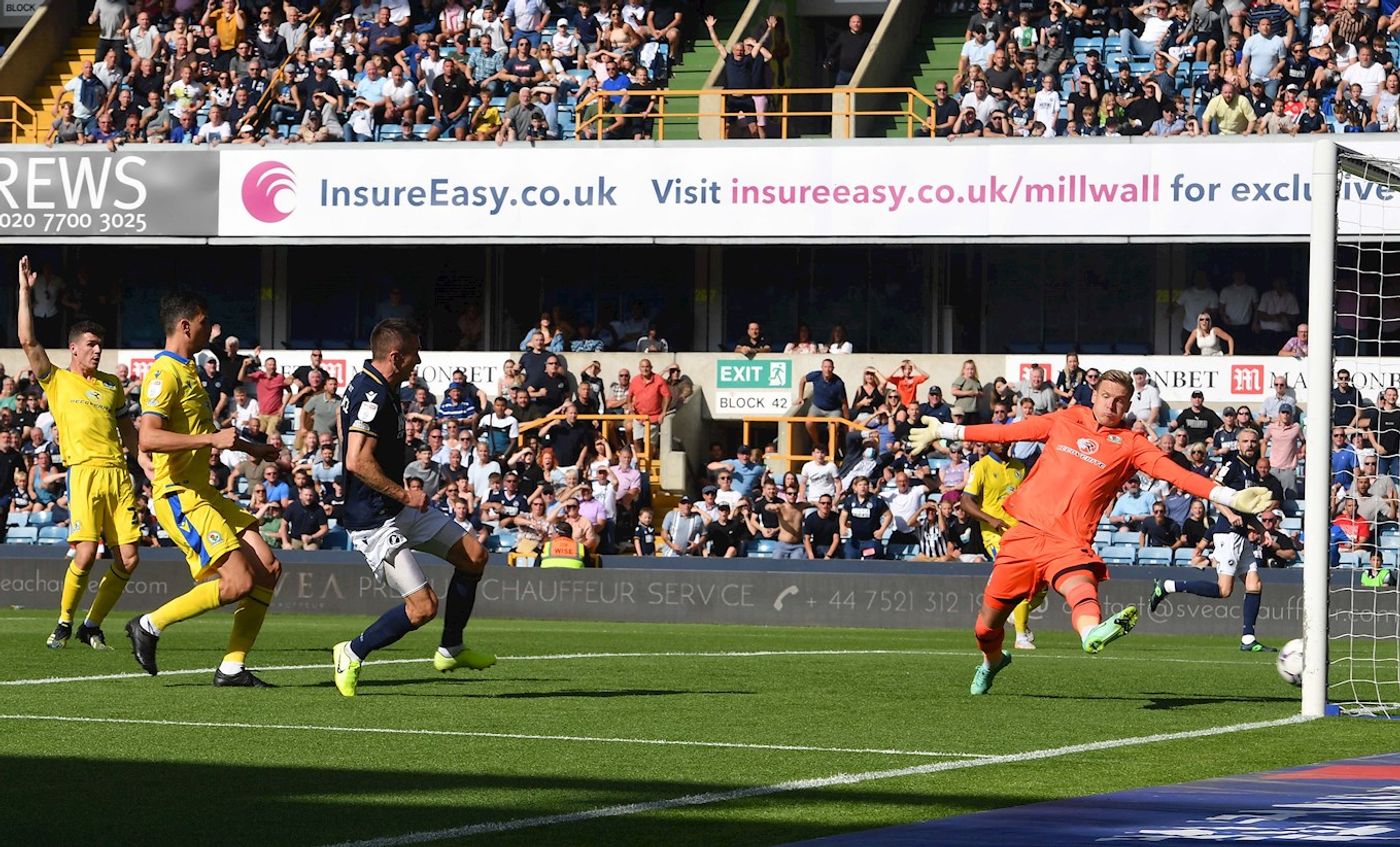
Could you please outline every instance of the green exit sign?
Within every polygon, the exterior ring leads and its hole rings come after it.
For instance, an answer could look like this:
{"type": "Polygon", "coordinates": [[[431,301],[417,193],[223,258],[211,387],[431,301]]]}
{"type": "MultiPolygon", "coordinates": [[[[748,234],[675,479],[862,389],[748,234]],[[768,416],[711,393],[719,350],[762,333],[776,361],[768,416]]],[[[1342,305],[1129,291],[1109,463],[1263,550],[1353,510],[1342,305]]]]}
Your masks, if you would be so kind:
{"type": "Polygon", "coordinates": [[[793,386],[791,361],[783,360],[763,360],[731,359],[718,361],[717,389],[767,389],[784,390],[789,389],[793,386]]]}

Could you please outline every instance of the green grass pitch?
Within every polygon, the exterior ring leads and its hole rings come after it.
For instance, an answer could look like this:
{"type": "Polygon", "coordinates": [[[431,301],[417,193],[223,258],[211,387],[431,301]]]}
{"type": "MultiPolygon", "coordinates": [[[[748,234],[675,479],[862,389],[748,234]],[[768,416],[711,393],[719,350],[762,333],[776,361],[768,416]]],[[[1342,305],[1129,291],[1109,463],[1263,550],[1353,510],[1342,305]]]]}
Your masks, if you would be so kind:
{"type": "MultiPolygon", "coordinates": [[[[329,677],[329,646],[358,632],[369,619],[278,614],[274,608],[252,660],[278,690],[213,690],[209,672],[31,684],[16,681],[133,673],[118,611],[107,625],[117,651],[98,654],[74,642],[58,653],[43,646],[53,620],[34,609],[0,614],[0,791],[7,844],[323,846],[376,838],[378,844],[765,845],[1057,798],[1301,764],[1400,749],[1400,722],[1336,719],[1011,761],[980,758],[1287,718],[1298,711],[1298,692],[1276,677],[1272,656],[1240,654],[1234,638],[1162,637],[1144,628],[1097,657],[1083,656],[1069,633],[1040,632],[1040,651],[1019,654],[987,698],[966,693],[976,659],[970,633],[477,620],[469,641],[504,658],[484,674],[438,675],[425,660],[436,646],[437,623],[375,657],[392,663],[366,665],[357,699],[340,698],[329,677]],[[663,801],[839,775],[866,774],[856,781],[675,806],[663,801]],[[956,769],[893,776],[880,773],[953,762],[956,769]],[[465,831],[411,843],[405,835],[465,831]]],[[[171,629],[159,649],[163,671],[210,668],[221,656],[230,618],[216,613],[171,629]]]]}

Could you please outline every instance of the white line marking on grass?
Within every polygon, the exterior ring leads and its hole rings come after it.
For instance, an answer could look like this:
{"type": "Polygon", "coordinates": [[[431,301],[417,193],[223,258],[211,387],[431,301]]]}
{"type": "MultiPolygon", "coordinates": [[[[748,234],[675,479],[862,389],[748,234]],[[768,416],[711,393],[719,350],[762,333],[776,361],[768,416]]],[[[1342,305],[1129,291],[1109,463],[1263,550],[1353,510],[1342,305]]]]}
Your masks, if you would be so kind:
{"type": "Polygon", "coordinates": [[[0,714],[0,721],[24,721],[130,725],[193,728],[270,730],[453,737],[537,741],[552,741],[734,749],[797,752],[841,753],[887,755],[935,758],[959,758],[974,759],[989,758],[988,754],[869,748],[823,747],[816,746],[617,737],[555,735],[400,728],[378,728],[306,725],[266,724],[72,716],[0,714]]]}
{"type": "Polygon", "coordinates": [[[958,770],[1047,759],[1070,755],[1171,741],[1207,737],[1298,724],[1312,719],[1298,715],[1288,718],[1145,736],[1123,738],[968,760],[938,762],[902,768],[791,781],[770,785],[688,795],[665,800],[609,806],[584,811],[461,826],[336,844],[331,847],[393,847],[541,827],[690,807],[723,803],[771,795],[958,770]]]}
{"type": "MultiPolygon", "coordinates": [[[[502,661],[554,661],[629,658],[748,658],[763,657],[895,655],[963,658],[974,660],[978,657],[974,651],[895,649],[850,649],[846,650],[787,650],[688,652],[590,652],[504,656],[497,657],[502,661]]],[[[118,673],[8,680],[0,680],[0,687],[92,682],[147,678],[144,672],[118,673]]],[[[1157,656],[1100,656],[1090,657],[1094,662],[1137,662],[1218,665],[1261,665],[1257,661],[1190,659],[1157,656]]],[[[321,670],[330,668],[330,662],[293,665],[253,666],[254,671],[265,672],[321,670]]],[[[1085,660],[1077,651],[1063,654],[1041,653],[1023,654],[1025,660],[1085,660]]],[[[161,671],[160,676],[198,675],[212,673],[213,667],[161,671]]],[[[365,665],[423,664],[432,659],[377,659],[365,665]]]]}

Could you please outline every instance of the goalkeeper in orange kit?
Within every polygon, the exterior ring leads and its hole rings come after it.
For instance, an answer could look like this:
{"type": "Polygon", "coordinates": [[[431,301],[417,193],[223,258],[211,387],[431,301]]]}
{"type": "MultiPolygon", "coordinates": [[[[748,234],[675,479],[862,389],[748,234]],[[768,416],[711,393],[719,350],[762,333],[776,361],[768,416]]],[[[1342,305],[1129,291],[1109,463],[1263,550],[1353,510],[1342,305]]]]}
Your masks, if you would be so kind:
{"type": "Polygon", "coordinates": [[[973,695],[986,694],[998,672],[1011,663],[1011,653],[1002,649],[1005,623],[1017,605],[1046,584],[1063,596],[1070,606],[1072,626],[1080,636],[1084,651],[1092,654],[1131,631],[1139,616],[1133,605],[1102,621],[1097,585],[1108,578],[1107,568],[1091,546],[1098,519],[1126,480],[1139,471],[1239,512],[1256,513],[1273,500],[1267,488],[1253,487],[1239,491],[1180,468],[1147,438],[1122,426],[1134,385],[1130,376],[1119,369],[1101,373],[1090,407],[1078,406],[1013,424],[961,426],[924,418],[924,427],[911,431],[910,441],[917,454],[939,439],[997,442],[1038,441],[1046,445],[1041,457],[1018,490],[1005,502],[1005,510],[1019,522],[1005,533],[974,629],[984,661],[977,669],[970,690],[973,695]]]}

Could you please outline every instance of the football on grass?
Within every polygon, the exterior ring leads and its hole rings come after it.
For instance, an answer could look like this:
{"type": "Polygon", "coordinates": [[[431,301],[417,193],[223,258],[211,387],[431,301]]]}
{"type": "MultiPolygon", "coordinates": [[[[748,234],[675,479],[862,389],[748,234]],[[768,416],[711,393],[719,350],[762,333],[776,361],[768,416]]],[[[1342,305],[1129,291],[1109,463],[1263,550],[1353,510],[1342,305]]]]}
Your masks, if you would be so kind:
{"type": "Polygon", "coordinates": [[[1301,685],[1304,662],[1304,643],[1302,639],[1292,639],[1281,648],[1277,657],[1276,665],[1279,675],[1286,681],[1295,686],[1301,685]]]}

